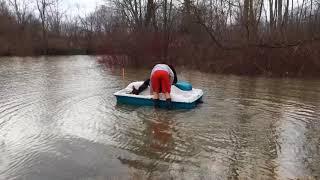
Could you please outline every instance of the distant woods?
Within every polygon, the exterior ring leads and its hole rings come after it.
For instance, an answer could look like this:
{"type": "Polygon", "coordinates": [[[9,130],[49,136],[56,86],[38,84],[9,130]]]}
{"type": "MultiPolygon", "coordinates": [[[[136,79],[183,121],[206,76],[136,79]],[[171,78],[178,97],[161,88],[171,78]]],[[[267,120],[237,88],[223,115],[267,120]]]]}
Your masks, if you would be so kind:
{"type": "Polygon", "coordinates": [[[25,0],[0,0],[0,55],[28,55],[51,54],[108,54],[103,61],[110,64],[134,65],[138,66],[147,65],[160,61],[167,61],[174,64],[217,73],[228,73],[252,75],[283,76],[320,76],[320,0],[184,0],[180,1],[166,0],[105,0],[105,5],[97,7],[95,11],[89,14],[80,16],[72,16],[62,9],[62,0],[33,0],[33,4],[25,0]]]}
{"type": "Polygon", "coordinates": [[[20,56],[31,55],[45,55],[74,54],[95,54],[100,47],[107,32],[97,27],[100,26],[105,22],[102,18],[107,16],[105,10],[99,9],[91,14],[81,16],[75,15],[71,16],[68,9],[63,8],[63,0],[0,0],[0,55],[16,55],[20,56]]]}

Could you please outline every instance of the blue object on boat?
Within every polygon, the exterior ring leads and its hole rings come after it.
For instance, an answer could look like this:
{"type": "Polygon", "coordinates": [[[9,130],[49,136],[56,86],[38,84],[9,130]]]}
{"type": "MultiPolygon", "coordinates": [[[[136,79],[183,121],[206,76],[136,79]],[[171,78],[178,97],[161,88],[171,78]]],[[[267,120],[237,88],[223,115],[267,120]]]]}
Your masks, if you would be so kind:
{"type": "Polygon", "coordinates": [[[192,89],[192,85],[190,83],[183,81],[178,81],[175,85],[175,86],[184,91],[191,91],[192,89]]]}
{"type": "MultiPolygon", "coordinates": [[[[193,89],[186,91],[184,91],[180,89],[175,86],[171,86],[171,90],[172,108],[177,109],[191,109],[196,107],[196,105],[202,102],[203,91],[200,89],[193,89]]],[[[141,106],[154,106],[154,102],[152,98],[152,95],[150,95],[150,89],[148,88],[142,92],[138,95],[131,94],[133,86],[137,87],[141,86],[143,82],[142,81],[140,82],[134,82],[128,85],[126,88],[114,93],[117,99],[117,103],[127,104],[141,106]]],[[[160,102],[159,104],[160,108],[165,108],[167,107],[167,103],[165,100],[164,94],[160,93],[160,102]]]]}

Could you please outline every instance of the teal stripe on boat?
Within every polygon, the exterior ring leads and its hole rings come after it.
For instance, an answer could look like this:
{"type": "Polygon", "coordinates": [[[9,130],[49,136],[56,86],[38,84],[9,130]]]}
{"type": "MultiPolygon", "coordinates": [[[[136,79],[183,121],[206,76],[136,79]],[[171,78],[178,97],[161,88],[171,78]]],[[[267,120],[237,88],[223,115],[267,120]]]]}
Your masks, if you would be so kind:
{"type": "MultiPolygon", "coordinates": [[[[139,106],[153,106],[154,104],[153,100],[151,99],[137,98],[133,97],[121,96],[116,96],[117,100],[117,103],[134,105],[139,106]]],[[[198,100],[191,103],[171,102],[173,103],[173,108],[176,109],[190,109],[195,108],[198,103],[199,102],[200,102],[202,97],[201,96],[198,100]]],[[[160,108],[166,108],[166,102],[161,100],[160,103],[160,108]]]]}

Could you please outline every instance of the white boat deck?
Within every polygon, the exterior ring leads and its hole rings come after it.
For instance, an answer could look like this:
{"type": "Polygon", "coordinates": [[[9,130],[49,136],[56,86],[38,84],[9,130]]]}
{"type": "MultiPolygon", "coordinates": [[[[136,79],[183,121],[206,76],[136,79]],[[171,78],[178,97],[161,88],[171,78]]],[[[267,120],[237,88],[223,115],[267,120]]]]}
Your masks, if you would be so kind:
{"type": "MultiPolygon", "coordinates": [[[[203,96],[203,91],[200,89],[196,89],[194,88],[190,91],[185,91],[181,90],[175,86],[173,85],[172,84],[171,91],[171,98],[173,102],[190,103],[192,103],[196,101],[203,96]]],[[[130,94],[132,91],[134,85],[137,88],[143,84],[143,81],[137,81],[139,82],[134,82],[130,83],[127,87],[113,94],[116,96],[121,96],[139,98],[148,99],[152,99],[152,95],[150,93],[150,89],[149,87],[138,95],[130,94]]],[[[161,100],[165,100],[164,94],[160,93],[160,98],[161,100]]]]}

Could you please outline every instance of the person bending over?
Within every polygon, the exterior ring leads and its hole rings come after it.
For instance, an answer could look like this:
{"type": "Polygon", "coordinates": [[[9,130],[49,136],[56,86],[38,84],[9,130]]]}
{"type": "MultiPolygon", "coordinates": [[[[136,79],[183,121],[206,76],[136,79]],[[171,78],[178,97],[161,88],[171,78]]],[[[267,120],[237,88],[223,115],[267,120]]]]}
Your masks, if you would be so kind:
{"type": "Polygon", "coordinates": [[[173,66],[162,63],[154,66],[151,72],[150,79],[147,79],[137,90],[134,86],[132,93],[136,95],[140,94],[143,91],[150,85],[150,90],[153,96],[153,99],[156,107],[159,107],[159,94],[160,92],[165,94],[165,97],[169,108],[172,107],[171,98],[170,91],[171,93],[171,85],[177,83],[177,77],[176,72],[173,66]]]}

